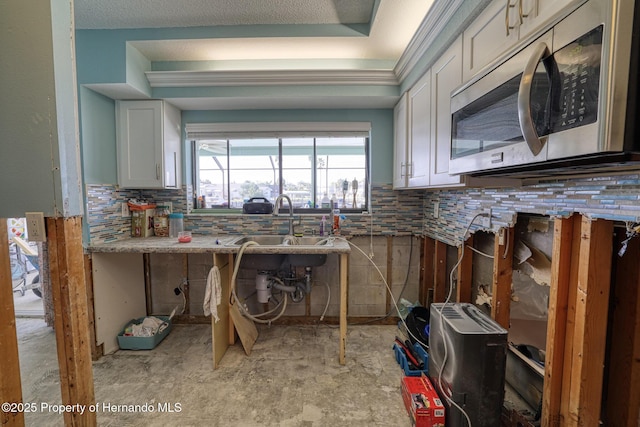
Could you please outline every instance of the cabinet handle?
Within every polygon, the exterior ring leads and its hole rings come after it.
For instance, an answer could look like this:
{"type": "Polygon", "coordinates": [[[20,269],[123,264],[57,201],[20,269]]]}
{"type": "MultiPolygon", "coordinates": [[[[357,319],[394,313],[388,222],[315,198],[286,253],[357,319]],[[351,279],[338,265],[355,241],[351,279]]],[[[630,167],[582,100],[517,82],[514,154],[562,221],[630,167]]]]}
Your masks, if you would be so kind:
{"type": "MultiPolygon", "coordinates": [[[[515,8],[516,4],[511,4],[511,0],[506,0],[505,15],[505,20],[506,36],[508,37],[510,34],[510,30],[512,30],[516,28],[515,26],[511,26],[510,23],[510,10],[511,8],[515,8]]],[[[523,5],[522,4],[521,0],[520,1],[520,5],[523,5]]]]}
{"type": "Polygon", "coordinates": [[[156,164],[156,179],[159,180],[160,178],[160,165],[158,164],[156,164]]]}
{"type": "Polygon", "coordinates": [[[523,24],[523,19],[528,17],[529,15],[530,14],[525,14],[523,8],[523,0],[519,0],[519,18],[520,24],[523,24]]]}
{"type": "Polygon", "coordinates": [[[400,171],[400,178],[404,178],[406,176],[404,172],[403,174],[403,171],[405,167],[405,163],[403,162],[401,162],[400,171]]]}

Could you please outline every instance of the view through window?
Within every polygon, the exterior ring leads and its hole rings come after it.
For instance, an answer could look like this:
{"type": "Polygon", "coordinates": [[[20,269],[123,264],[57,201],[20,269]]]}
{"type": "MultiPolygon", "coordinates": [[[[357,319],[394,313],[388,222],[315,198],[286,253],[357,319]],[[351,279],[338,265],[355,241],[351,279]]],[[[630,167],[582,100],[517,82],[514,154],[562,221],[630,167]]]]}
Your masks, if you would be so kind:
{"type": "Polygon", "coordinates": [[[367,209],[368,167],[368,137],[306,137],[199,140],[194,142],[195,166],[194,186],[197,199],[196,206],[200,208],[223,208],[238,209],[251,198],[264,198],[272,202],[282,193],[290,197],[296,211],[307,209],[330,209],[332,199],[340,209],[362,211],[367,209]]]}

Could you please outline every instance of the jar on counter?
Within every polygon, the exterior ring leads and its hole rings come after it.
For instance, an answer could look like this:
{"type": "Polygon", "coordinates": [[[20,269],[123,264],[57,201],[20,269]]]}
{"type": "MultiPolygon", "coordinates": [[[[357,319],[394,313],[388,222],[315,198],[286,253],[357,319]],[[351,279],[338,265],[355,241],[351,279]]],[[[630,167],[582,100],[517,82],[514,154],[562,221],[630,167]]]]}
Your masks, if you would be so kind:
{"type": "Polygon", "coordinates": [[[156,236],[169,237],[169,209],[167,206],[157,205],[154,218],[154,233],[156,236]]]}
{"type": "Polygon", "coordinates": [[[169,219],[169,227],[170,237],[178,237],[180,232],[184,231],[184,227],[183,220],[184,215],[181,213],[172,213],[168,215],[169,219]]]}

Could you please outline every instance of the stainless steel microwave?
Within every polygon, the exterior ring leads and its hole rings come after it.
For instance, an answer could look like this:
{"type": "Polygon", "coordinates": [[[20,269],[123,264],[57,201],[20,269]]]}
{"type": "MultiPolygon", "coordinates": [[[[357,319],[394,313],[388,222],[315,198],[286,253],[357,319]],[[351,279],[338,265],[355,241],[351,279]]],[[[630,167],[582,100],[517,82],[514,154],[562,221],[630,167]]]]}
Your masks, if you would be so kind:
{"type": "Polygon", "coordinates": [[[503,172],[561,168],[571,169],[577,165],[609,162],[622,165],[640,151],[640,137],[636,133],[638,88],[638,60],[640,46],[638,32],[639,11],[634,7],[635,1],[590,0],[582,3],[565,17],[559,17],[512,53],[453,93],[451,101],[452,129],[450,173],[485,175],[503,172]]]}

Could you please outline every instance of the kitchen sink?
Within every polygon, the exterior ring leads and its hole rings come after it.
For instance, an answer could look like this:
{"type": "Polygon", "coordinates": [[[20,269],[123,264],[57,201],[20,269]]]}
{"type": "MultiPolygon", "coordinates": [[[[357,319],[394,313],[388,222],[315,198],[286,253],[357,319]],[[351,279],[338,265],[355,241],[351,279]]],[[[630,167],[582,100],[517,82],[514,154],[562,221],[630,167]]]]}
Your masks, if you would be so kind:
{"type": "Polygon", "coordinates": [[[247,269],[251,269],[263,271],[274,271],[279,269],[287,256],[286,254],[269,254],[249,253],[251,254],[244,253],[240,261],[240,268],[247,269]]]}
{"type": "Polygon", "coordinates": [[[295,237],[280,235],[255,235],[251,236],[243,236],[229,242],[228,244],[236,246],[240,246],[248,242],[252,241],[258,244],[250,246],[248,251],[242,255],[240,268],[263,270],[277,270],[283,264],[295,267],[300,266],[308,267],[322,266],[326,261],[327,253],[309,253],[305,251],[311,248],[333,246],[333,242],[325,237],[319,236],[313,236],[295,237]],[[260,249],[264,249],[267,253],[259,253],[260,249]]]}
{"type": "Polygon", "coordinates": [[[229,242],[230,245],[241,245],[247,242],[252,241],[262,246],[314,246],[318,245],[325,246],[333,246],[333,242],[326,237],[320,236],[314,236],[294,237],[282,235],[255,235],[251,236],[243,236],[229,242]]]}

